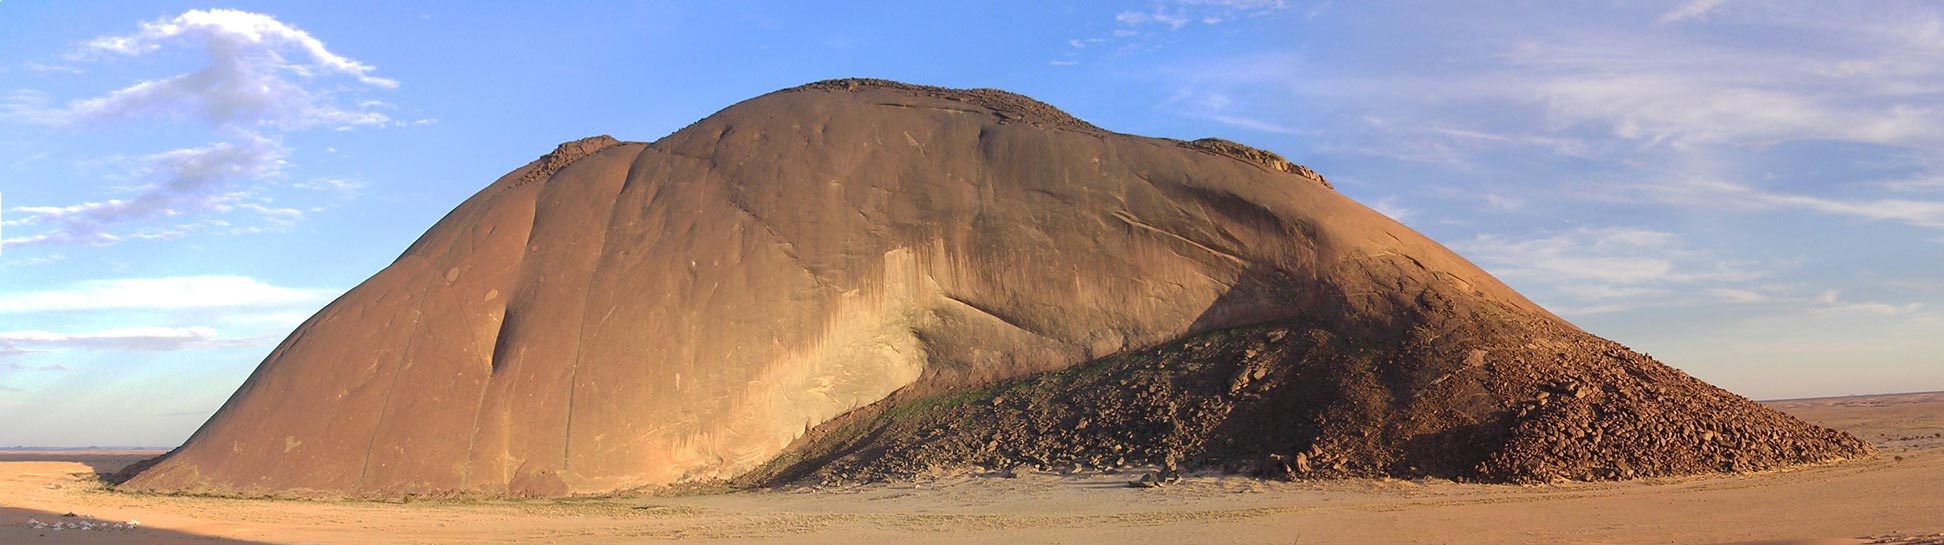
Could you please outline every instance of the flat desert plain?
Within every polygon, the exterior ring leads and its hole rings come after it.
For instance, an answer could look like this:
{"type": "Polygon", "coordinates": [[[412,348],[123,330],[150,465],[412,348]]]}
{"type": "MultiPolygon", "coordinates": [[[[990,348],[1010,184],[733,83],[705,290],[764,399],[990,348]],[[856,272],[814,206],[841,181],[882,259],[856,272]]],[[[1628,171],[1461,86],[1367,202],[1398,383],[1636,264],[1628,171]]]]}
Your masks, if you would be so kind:
{"type": "Polygon", "coordinates": [[[1875,459],[1775,472],[1614,483],[1577,483],[1530,487],[1423,481],[1266,482],[1235,476],[1198,476],[1159,490],[1128,487],[1132,474],[958,476],[917,483],[706,494],[550,501],[429,501],[398,503],[143,496],[107,491],[95,476],[155,453],[131,452],[20,452],[0,454],[0,543],[212,543],[343,544],[602,543],[674,539],[721,543],[1115,543],[1525,543],[1572,544],[1857,543],[1944,544],[1944,392],[1780,401],[1769,404],[1806,420],[1851,432],[1882,449],[1875,459]],[[134,530],[50,530],[33,528],[28,521],[141,522],[134,530]]]}

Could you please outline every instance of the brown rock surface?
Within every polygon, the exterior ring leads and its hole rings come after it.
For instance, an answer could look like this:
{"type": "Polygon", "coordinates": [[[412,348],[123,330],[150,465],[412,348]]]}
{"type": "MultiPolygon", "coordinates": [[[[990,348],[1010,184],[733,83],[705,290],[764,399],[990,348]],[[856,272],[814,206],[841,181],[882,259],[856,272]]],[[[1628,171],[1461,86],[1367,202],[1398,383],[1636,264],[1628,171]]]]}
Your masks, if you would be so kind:
{"type": "Polygon", "coordinates": [[[447,215],[394,263],[302,324],[188,443],[122,485],[132,490],[295,495],[557,495],[604,493],[710,479],[764,484],[810,476],[831,480],[886,478],[975,465],[1157,463],[1178,454],[1185,468],[1257,463],[1270,454],[1302,454],[1308,475],[1440,474],[1494,480],[1605,478],[1763,468],[1864,455],[1868,446],[1756,405],[1566,324],[1435,242],[1332,191],[1319,175],[1266,152],[1220,140],[1185,142],[1109,133],[1020,94],[951,90],[872,80],[833,80],[746,100],[651,144],[581,139],[503,177],[447,215]]]}

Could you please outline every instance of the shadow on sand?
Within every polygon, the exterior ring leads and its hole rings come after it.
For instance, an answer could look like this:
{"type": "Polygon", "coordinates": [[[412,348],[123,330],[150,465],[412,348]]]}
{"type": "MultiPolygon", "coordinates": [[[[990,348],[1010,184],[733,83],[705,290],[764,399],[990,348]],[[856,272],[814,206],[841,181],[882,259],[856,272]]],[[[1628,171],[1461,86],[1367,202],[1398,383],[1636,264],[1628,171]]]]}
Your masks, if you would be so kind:
{"type": "Polygon", "coordinates": [[[22,450],[0,450],[0,462],[70,462],[86,465],[98,476],[111,482],[121,472],[130,465],[162,455],[165,451],[44,451],[22,450]]]}
{"type": "Polygon", "coordinates": [[[196,535],[175,531],[139,527],[125,530],[37,529],[30,525],[30,519],[46,523],[69,523],[78,524],[85,521],[95,524],[125,523],[129,521],[89,519],[79,516],[69,517],[64,514],[12,507],[0,506],[0,543],[117,543],[166,544],[189,543],[223,545],[241,545],[262,543],[219,537],[196,535]]]}

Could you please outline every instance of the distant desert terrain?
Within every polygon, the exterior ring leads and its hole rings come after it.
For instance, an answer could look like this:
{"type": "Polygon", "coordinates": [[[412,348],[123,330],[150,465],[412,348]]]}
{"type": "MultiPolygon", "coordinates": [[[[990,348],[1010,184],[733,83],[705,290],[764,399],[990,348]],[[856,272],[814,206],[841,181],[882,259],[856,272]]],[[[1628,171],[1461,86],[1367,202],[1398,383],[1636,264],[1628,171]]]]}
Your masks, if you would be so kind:
{"type": "Polygon", "coordinates": [[[1808,421],[1849,432],[1876,444],[1881,453],[1873,459],[1767,473],[1538,486],[1482,485],[1433,480],[1343,480],[1284,483],[1221,475],[1193,476],[1172,487],[1148,489],[1127,486],[1136,473],[1069,475],[1030,472],[1009,477],[969,475],[906,483],[673,496],[521,501],[326,502],[134,495],[106,490],[94,476],[154,453],[134,452],[16,452],[0,454],[0,543],[587,543],[669,539],[721,543],[1544,543],[1620,544],[1675,543],[1944,543],[1944,392],[1779,401],[1768,404],[1808,421]],[[78,521],[90,516],[97,522],[141,521],[137,530],[55,531],[32,528],[27,521],[78,521]]]}

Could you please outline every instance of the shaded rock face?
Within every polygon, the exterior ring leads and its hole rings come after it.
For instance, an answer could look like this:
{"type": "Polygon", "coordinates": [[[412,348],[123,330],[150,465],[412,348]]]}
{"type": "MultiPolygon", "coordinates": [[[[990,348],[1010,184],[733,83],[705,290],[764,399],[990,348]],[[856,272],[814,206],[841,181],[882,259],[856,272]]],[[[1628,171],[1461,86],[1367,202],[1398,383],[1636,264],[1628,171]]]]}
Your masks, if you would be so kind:
{"type": "Polygon", "coordinates": [[[447,215],[394,263],[302,324],[186,444],[121,485],[131,490],[257,494],[554,496],[605,493],[703,480],[773,483],[815,475],[842,481],[993,464],[1159,460],[1176,453],[1191,467],[1302,453],[1305,467],[1344,474],[1440,473],[1501,480],[1734,470],[1860,455],[1868,449],[1850,438],[1792,420],[1571,327],[1442,246],[1338,194],[1309,169],[1234,142],[1153,139],[1107,132],[1019,94],[952,90],[873,80],[836,80],[780,91],[735,105],[653,143],[577,140],[501,178],[447,215]],[[1692,430],[1713,430],[1708,440],[1649,440],[1692,430]]]}

